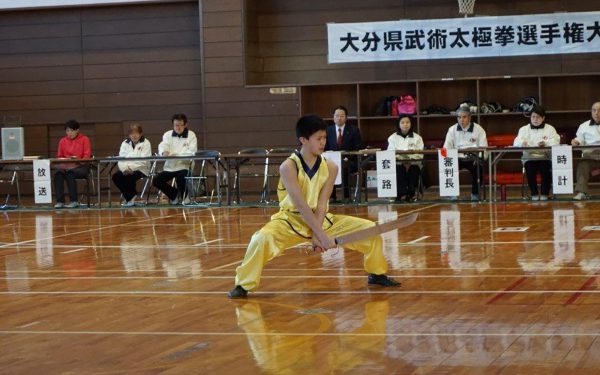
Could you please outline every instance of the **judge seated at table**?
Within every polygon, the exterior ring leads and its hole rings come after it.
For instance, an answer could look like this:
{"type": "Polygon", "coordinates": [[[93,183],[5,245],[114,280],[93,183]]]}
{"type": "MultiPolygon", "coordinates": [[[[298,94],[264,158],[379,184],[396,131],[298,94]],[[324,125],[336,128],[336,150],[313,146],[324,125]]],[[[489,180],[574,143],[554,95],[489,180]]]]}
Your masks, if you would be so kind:
{"type": "MultiPolygon", "coordinates": [[[[76,179],[82,179],[87,178],[89,171],[89,166],[87,163],[67,162],[59,162],[55,167],[54,184],[57,202],[54,207],[57,208],[75,208],[79,206],[76,179]],[[70,201],[69,203],[65,205],[64,189],[65,181],[67,185],[70,201]]],[[[75,120],[70,120],[65,125],[65,131],[66,135],[59,141],[57,156],[58,158],[75,159],[89,159],[91,156],[91,145],[88,137],[80,133],[80,124],[75,120]]]]}

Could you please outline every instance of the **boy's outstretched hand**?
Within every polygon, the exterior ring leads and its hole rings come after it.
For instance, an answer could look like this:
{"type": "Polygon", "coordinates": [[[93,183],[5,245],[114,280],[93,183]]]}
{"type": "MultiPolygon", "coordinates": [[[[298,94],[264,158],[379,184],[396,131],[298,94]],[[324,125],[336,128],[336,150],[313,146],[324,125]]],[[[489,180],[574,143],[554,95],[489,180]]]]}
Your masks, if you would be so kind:
{"type": "Polygon", "coordinates": [[[329,249],[337,247],[335,240],[330,237],[323,231],[320,233],[313,233],[313,250],[318,253],[322,253],[329,249]]]}

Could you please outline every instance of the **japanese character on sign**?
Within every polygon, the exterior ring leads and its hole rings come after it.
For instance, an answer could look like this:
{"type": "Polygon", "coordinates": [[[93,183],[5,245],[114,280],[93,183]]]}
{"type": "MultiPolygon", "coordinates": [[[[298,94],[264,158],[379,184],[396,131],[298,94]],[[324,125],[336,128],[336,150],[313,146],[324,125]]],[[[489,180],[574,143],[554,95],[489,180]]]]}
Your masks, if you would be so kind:
{"type": "Polygon", "coordinates": [[[452,188],[454,187],[454,183],[453,179],[449,178],[447,178],[445,182],[445,187],[448,188],[452,188]]]}
{"type": "Polygon", "coordinates": [[[38,195],[41,196],[46,196],[47,194],[47,190],[45,186],[39,186],[38,191],[38,195]]]}
{"type": "Polygon", "coordinates": [[[424,39],[425,35],[423,30],[407,30],[405,34],[405,50],[413,49],[417,49],[421,50],[425,49],[425,45],[422,39],[424,39]]]}
{"type": "Polygon", "coordinates": [[[518,42],[516,42],[520,45],[537,45],[538,43],[537,25],[523,25],[518,27],[518,33],[517,31],[518,42]]]}
{"type": "Polygon", "coordinates": [[[382,180],[382,189],[388,190],[392,188],[391,180],[382,180]]]}
{"type": "Polygon", "coordinates": [[[514,30],[513,26],[498,26],[495,30],[495,42],[501,46],[505,46],[509,44],[514,43],[514,30]]]}
{"type": "Polygon", "coordinates": [[[564,31],[564,38],[566,43],[584,43],[584,24],[582,23],[573,22],[572,24],[566,23],[563,29],[564,31]]]}
{"type": "Polygon", "coordinates": [[[353,41],[358,41],[360,37],[355,37],[349,32],[348,32],[346,37],[342,37],[341,36],[340,41],[345,42],[347,43],[341,48],[341,52],[345,52],[350,46],[357,53],[359,49],[354,45],[353,41]]]}
{"type": "Polygon", "coordinates": [[[46,175],[46,169],[44,168],[39,168],[38,167],[37,172],[38,177],[45,177],[46,175]]]}
{"type": "Polygon", "coordinates": [[[390,169],[391,167],[391,161],[389,159],[385,159],[383,160],[382,161],[382,169],[390,169]]]}
{"type": "Polygon", "coordinates": [[[465,47],[469,47],[469,43],[464,39],[464,37],[469,35],[469,31],[463,31],[460,27],[455,31],[453,31],[448,34],[453,37],[454,35],[455,39],[450,45],[451,48],[457,47],[460,48],[465,47]]]}
{"type": "Polygon", "coordinates": [[[545,24],[541,25],[541,29],[540,36],[541,39],[545,39],[545,43],[548,44],[552,44],[554,39],[560,38],[561,35],[558,23],[553,23],[555,24],[545,24]]]}
{"type": "Polygon", "coordinates": [[[402,48],[403,41],[402,40],[402,35],[401,31],[389,31],[384,34],[384,50],[386,51],[391,48],[391,51],[395,51],[395,49],[401,50],[402,48]]]}
{"type": "Polygon", "coordinates": [[[565,186],[567,185],[568,178],[565,176],[559,176],[558,179],[558,185],[565,186]]]}
{"type": "Polygon", "coordinates": [[[444,29],[437,29],[433,30],[430,30],[427,35],[428,35],[427,42],[428,40],[429,48],[432,49],[445,49],[446,47],[446,41],[447,37],[446,30],[444,29]]]}
{"type": "Polygon", "coordinates": [[[565,164],[566,166],[567,160],[567,156],[565,155],[558,155],[557,158],[557,164],[565,164]]]}
{"type": "Polygon", "coordinates": [[[472,34],[472,40],[474,47],[492,47],[492,31],[491,27],[474,27],[472,34]]]}
{"type": "Polygon", "coordinates": [[[366,45],[363,47],[363,51],[366,51],[370,49],[370,51],[376,51],[378,47],[378,42],[381,40],[379,36],[374,32],[370,33],[371,32],[367,32],[361,41],[366,45]],[[370,34],[372,34],[372,37],[369,37],[370,34]]]}
{"type": "Polygon", "coordinates": [[[446,157],[445,159],[444,157],[444,166],[447,167],[453,167],[453,159],[451,158],[446,157]]]}

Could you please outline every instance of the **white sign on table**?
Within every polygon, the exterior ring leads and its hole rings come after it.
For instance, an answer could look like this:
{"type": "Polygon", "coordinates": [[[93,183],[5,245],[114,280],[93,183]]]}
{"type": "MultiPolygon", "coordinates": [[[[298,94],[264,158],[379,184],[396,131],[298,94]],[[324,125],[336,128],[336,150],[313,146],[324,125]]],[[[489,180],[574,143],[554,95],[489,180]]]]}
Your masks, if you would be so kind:
{"type": "Polygon", "coordinates": [[[52,186],[51,179],[50,160],[34,160],[33,163],[34,189],[34,200],[36,204],[45,204],[52,203],[52,186]]]}
{"type": "Polygon", "coordinates": [[[377,188],[378,197],[397,197],[395,152],[394,150],[387,150],[385,151],[377,151],[376,155],[377,169],[377,188]]]}
{"type": "Polygon", "coordinates": [[[441,197],[450,196],[459,196],[460,194],[458,159],[458,151],[455,149],[440,149],[438,153],[439,188],[441,197]]]}
{"type": "Polygon", "coordinates": [[[330,160],[334,162],[338,168],[338,173],[336,177],[336,179],[334,183],[336,185],[341,185],[342,181],[341,182],[342,161],[341,152],[339,151],[327,151],[323,153],[324,158],[330,160]]]}
{"type": "Polygon", "coordinates": [[[573,187],[574,183],[573,172],[572,146],[568,145],[556,145],[552,147],[552,175],[553,183],[552,188],[554,194],[573,194],[573,187]]]}

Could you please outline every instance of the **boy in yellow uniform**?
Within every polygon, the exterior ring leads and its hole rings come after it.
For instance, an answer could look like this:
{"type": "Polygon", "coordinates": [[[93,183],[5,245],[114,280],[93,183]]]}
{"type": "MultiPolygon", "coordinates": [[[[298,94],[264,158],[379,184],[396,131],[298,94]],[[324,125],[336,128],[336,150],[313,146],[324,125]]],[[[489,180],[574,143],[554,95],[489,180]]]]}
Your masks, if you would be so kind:
{"type": "MultiPolygon", "coordinates": [[[[326,140],[326,124],[319,116],[309,115],[300,118],[296,125],[296,134],[302,145],[300,152],[293,154],[281,164],[278,191],[280,211],[272,216],[271,220],[252,236],[242,263],[236,270],[235,288],[228,293],[229,298],[242,298],[258,287],[263,267],[269,261],[282,254],[284,250],[310,240],[315,248],[321,251],[337,247],[331,236],[339,236],[373,226],[372,221],[343,215],[333,215],[328,212],[328,201],[332,191],[337,173],[337,166],[329,160],[324,159],[321,155],[324,151],[326,140]]],[[[345,246],[346,248],[358,251],[364,254],[364,268],[369,273],[368,284],[399,287],[400,283],[386,276],[387,262],[383,253],[383,242],[381,236],[374,236],[345,246]]]]}

